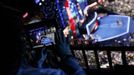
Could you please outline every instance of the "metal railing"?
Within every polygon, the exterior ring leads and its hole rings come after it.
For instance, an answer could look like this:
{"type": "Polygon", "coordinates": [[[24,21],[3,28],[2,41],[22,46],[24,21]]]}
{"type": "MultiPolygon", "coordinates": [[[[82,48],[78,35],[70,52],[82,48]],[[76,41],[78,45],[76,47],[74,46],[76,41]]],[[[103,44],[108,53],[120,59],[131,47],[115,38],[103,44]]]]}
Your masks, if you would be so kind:
{"type": "Polygon", "coordinates": [[[101,62],[102,57],[103,58],[105,62],[105,65],[109,66],[104,68],[114,69],[114,66],[117,65],[123,65],[123,66],[127,65],[125,66],[130,65],[134,65],[134,48],[126,47],[88,47],[90,48],[84,47],[86,48],[82,47],[71,47],[73,55],[77,58],[78,58],[79,61],[82,66],[86,69],[99,69],[103,68],[102,65],[103,62],[101,62]],[[90,64],[89,61],[93,61],[95,62],[93,63],[97,65],[94,65],[93,64],[94,68],[91,68],[92,65],[90,64]],[[133,64],[129,64],[130,60],[133,64]],[[107,64],[106,62],[107,60],[107,64]],[[90,56],[92,57],[89,57],[90,56]],[[93,59],[94,57],[94,60],[93,59]],[[130,58],[132,59],[129,59],[130,58]]]}

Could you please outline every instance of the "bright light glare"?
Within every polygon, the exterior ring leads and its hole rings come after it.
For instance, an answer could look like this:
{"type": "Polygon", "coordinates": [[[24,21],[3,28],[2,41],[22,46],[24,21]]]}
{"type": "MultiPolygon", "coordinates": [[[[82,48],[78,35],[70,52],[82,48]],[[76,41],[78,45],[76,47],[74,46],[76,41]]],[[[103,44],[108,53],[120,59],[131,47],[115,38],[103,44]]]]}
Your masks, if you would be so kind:
{"type": "Polygon", "coordinates": [[[39,5],[41,6],[42,4],[40,1],[39,5]]]}

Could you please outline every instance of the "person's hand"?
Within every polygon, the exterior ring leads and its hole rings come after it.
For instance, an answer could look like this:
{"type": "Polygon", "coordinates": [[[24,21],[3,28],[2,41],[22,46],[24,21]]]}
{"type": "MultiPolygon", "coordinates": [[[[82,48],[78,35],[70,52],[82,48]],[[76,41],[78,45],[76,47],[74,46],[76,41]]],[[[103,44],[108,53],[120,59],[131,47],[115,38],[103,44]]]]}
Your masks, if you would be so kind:
{"type": "Polygon", "coordinates": [[[69,27],[66,27],[63,31],[65,37],[67,37],[69,33],[69,27]]]}

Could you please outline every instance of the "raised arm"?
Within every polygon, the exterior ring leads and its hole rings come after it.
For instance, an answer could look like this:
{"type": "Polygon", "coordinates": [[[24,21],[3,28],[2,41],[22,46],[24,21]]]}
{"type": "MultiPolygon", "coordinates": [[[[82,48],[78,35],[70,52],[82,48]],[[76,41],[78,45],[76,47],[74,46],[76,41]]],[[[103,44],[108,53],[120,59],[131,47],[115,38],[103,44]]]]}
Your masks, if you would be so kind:
{"type": "Polygon", "coordinates": [[[84,11],[84,15],[87,16],[88,16],[88,10],[93,8],[93,10],[96,6],[101,5],[106,1],[104,0],[97,0],[97,1],[85,7],[84,11]]]}
{"type": "Polygon", "coordinates": [[[96,6],[97,6],[98,3],[96,2],[93,3],[85,7],[84,11],[84,15],[87,16],[88,16],[88,10],[96,6]]]}

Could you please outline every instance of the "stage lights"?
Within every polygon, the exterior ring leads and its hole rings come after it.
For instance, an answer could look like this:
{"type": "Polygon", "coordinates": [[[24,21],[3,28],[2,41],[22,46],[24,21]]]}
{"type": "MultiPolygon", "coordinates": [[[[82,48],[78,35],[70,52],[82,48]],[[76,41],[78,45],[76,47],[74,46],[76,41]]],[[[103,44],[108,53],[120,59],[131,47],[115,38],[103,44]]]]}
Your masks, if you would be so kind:
{"type": "Polygon", "coordinates": [[[39,5],[40,6],[43,4],[40,2],[39,5]]]}
{"type": "Polygon", "coordinates": [[[44,4],[42,3],[46,0],[35,0],[35,3],[39,5],[40,6],[44,4]]]}
{"type": "Polygon", "coordinates": [[[37,5],[40,1],[41,0],[34,0],[37,5]]]}

